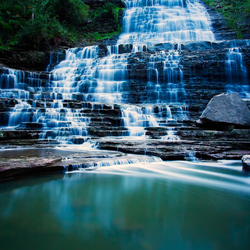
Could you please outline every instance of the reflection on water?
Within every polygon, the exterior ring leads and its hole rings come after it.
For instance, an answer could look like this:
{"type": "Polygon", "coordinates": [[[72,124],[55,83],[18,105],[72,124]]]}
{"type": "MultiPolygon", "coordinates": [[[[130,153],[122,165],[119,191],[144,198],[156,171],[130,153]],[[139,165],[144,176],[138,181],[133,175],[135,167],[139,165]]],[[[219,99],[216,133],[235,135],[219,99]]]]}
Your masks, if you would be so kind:
{"type": "Polygon", "coordinates": [[[237,162],[203,163],[173,162],[164,162],[160,163],[147,163],[100,168],[94,171],[74,173],[29,179],[0,185],[0,233],[1,249],[164,249],[248,249],[250,241],[250,177],[241,171],[241,165],[237,162]]]}

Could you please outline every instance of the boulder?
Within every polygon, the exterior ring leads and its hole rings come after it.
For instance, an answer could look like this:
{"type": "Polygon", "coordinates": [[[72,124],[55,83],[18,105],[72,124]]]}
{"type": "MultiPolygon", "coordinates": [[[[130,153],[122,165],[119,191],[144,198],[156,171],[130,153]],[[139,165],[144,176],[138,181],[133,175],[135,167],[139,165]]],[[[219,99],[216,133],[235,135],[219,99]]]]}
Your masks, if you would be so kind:
{"type": "Polygon", "coordinates": [[[250,127],[250,111],[247,106],[238,93],[233,93],[229,94],[222,94],[214,96],[210,101],[202,114],[200,118],[202,124],[219,125],[232,125],[240,127],[250,127]]]}
{"type": "Polygon", "coordinates": [[[250,155],[244,155],[241,160],[242,162],[242,169],[245,171],[250,171],[250,155]]]}

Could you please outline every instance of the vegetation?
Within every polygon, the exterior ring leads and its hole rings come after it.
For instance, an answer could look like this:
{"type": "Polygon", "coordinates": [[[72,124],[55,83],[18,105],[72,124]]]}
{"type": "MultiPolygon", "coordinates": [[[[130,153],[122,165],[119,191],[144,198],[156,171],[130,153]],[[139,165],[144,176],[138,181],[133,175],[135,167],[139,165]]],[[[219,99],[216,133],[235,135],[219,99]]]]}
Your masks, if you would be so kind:
{"type": "Polygon", "coordinates": [[[103,6],[91,8],[80,0],[2,0],[0,3],[0,28],[2,32],[0,34],[0,49],[10,49],[17,46],[26,47],[30,49],[41,49],[42,44],[53,44],[58,45],[62,40],[72,42],[80,38],[85,38],[91,40],[97,40],[102,39],[117,33],[121,30],[118,18],[120,7],[109,2],[103,3],[103,6]],[[110,19],[111,24],[108,32],[102,27],[104,18],[110,19]]]}
{"type": "Polygon", "coordinates": [[[212,7],[216,8],[217,11],[222,13],[229,25],[237,34],[238,38],[249,38],[250,34],[250,0],[203,0],[204,2],[212,7]]]}

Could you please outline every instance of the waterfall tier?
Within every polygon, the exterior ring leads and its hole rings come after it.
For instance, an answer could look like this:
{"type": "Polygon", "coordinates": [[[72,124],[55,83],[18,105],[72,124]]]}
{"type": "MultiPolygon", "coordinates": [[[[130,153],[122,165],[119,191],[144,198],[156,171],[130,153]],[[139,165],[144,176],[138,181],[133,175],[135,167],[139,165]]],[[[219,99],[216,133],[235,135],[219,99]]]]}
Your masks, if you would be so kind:
{"type": "Polygon", "coordinates": [[[153,44],[167,42],[176,42],[199,41],[212,41],[215,39],[211,27],[211,22],[204,6],[199,1],[179,0],[154,0],[149,1],[145,0],[138,0],[132,1],[130,0],[125,2],[127,7],[123,20],[123,27],[124,31],[118,40],[118,44],[132,43],[135,44],[153,44]]]}

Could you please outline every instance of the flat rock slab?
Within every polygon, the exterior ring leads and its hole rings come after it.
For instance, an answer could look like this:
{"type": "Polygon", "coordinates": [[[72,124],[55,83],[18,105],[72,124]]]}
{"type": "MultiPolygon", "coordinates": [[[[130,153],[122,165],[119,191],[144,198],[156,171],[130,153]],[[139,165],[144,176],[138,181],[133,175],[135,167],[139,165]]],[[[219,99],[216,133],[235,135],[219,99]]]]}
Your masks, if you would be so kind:
{"type": "Polygon", "coordinates": [[[77,163],[86,164],[93,161],[93,159],[114,158],[125,154],[117,152],[112,151],[88,150],[84,150],[79,147],[78,149],[74,148],[61,148],[63,149],[55,148],[44,149],[42,148],[36,148],[14,149],[0,150],[0,182],[13,179],[21,176],[33,174],[38,174],[50,172],[60,171],[64,171],[69,164],[73,164],[77,163]]]}
{"type": "Polygon", "coordinates": [[[233,93],[229,94],[222,94],[214,96],[210,101],[202,114],[200,118],[201,121],[207,123],[218,123],[236,125],[247,127],[250,127],[250,112],[246,104],[241,98],[238,93],[233,93]]]}

